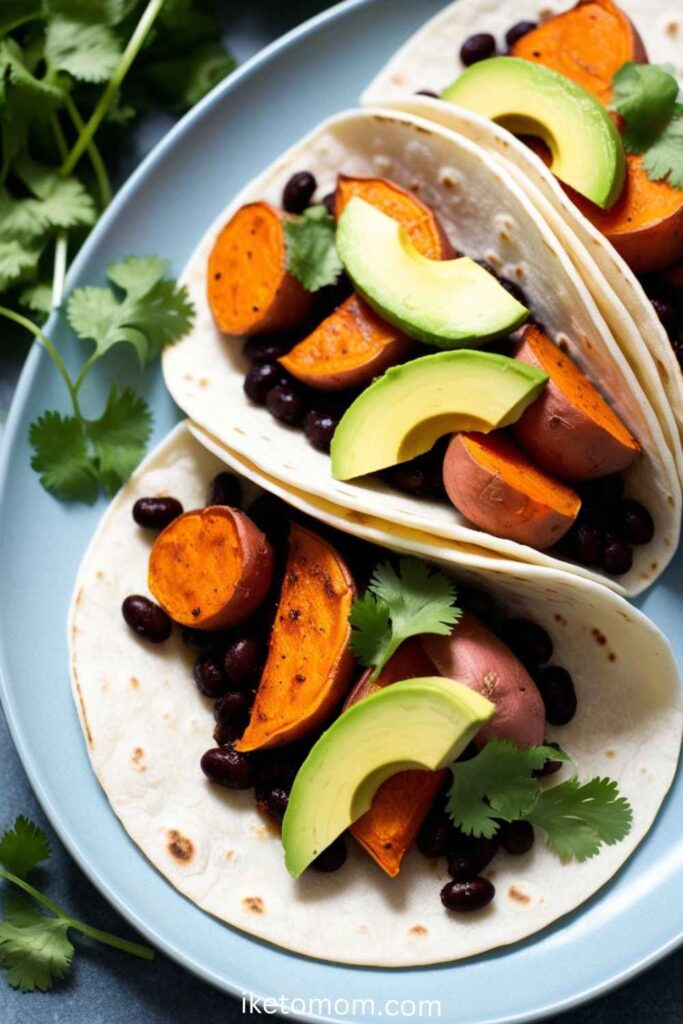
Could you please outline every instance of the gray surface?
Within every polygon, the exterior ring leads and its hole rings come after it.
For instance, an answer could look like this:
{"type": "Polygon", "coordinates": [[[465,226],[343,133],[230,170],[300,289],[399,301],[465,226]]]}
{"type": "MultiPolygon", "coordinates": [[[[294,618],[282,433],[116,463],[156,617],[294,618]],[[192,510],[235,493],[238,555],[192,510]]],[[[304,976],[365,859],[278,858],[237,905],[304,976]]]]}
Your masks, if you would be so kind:
{"type": "MultiPolygon", "coordinates": [[[[206,986],[161,955],[152,965],[76,937],[76,960],[70,979],[50,993],[21,994],[0,983],[0,1024],[160,1024],[193,1024],[200,1021],[232,1022],[242,1018],[241,1003],[206,986]]],[[[129,928],[84,877],[49,828],[31,790],[9,736],[4,720],[0,717],[0,829],[10,824],[18,813],[27,814],[50,833],[54,853],[48,869],[42,875],[50,896],[78,918],[118,934],[133,937],[129,928]]],[[[627,986],[589,1006],[554,1019],[557,1024],[639,1024],[646,1021],[655,1024],[679,1024],[683,1019],[683,949],[627,986]]],[[[241,61],[267,42],[329,4],[316,0],[290,4],[251,0],[228,14],[232,1],[224,2],[227,38],[241,61]]],[[[5,342],[0,349],[0,417],[13,388],[25,353],[20,346],[5,342]]],[[[166,129],[168,122],[161,118],[139,135],[139,155],[143,154],[166,129]]]]}

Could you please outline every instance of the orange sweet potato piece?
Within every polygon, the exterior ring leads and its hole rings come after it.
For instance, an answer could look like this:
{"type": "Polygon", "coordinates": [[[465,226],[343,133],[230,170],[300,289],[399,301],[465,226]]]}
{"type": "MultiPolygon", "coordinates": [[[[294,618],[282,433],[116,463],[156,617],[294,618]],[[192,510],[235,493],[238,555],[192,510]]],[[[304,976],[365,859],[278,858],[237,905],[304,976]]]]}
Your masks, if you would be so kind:
{"type": "Polygon", "coordinates": [[[504,432],[497,431],[487,435],[476,433],[462,433],[454,435],[449,444],[443,466],[443,480],[449,498],[462,515],[480,528],[494,535],[544,550],[556,543],[569,529],[576,518],[581,504],[576,493],[535,466],[504,432]]]}
{"type": "Polygon", "coordinates": [[[549,473],[568,481],[587,480],[625,470],[641,452],[639,444],[611,407],[579,368],[537,326],[529,325],[524,330],[516,356],[520,361],[540,368],[549,375],[549,381],[540,398],[528,408],[512,429],[516,439],[529,456],[549,473]]]}
{"type": "MultiPolygon", "coordinates": [[[[418,832],[436,797],[448,778],[448,771],[406,770],[393,775],[382,784],[375,795],[370,809],[351,826],[351,834],[391,878],[398,874],[404,857],[415,841],[418,832]]],[[[345,702],[345,708],[384,687],[400,680],[430,676],[435,673],[434,666],[422,648],[418,639],[412,638],[402,644],[383,669],[376,681],[369,683],[370,669],[363,674],[345,702]]]]}
{"type": "MultiPolygon", "coordinates": [[[[336,390],[363,385],[382,373],[389,367],[407,359],[415,347],[415,343],[383,320],[358,295],[352,295],[312,332],[279,361],[294,377],[311,386],[324,390],[336,390]]],[[[335,195],[335,213],[338,218],[351,196],[359,196],[399,222],[405,229],[416,248],[429,259],[446,259],[456,255],[436,216],[420,199],[387,179],[340,176],[335,195]]]]}
{"type": "Polygon", "coordinates": [[[305,320],[312,307],[312,296],[286,268],[286,250],[283,221],[290,216],[266,202],[254,202],[241,207],[221,231],[208,258],[207,297],[215,321],[220,330],[229,335],[244,336],[265,332],[285,331],[296,327],[305,320]]]}
{"type": "Polygon", "coordinates": [[[288,557],[275,620],[271,633],[267,660],[260,680],[248,725],[236,748],[245,751],[280,746],[300,738],[320,726],[333,712],[349,685],[354,665],[354,659],[350,647],[349,611],[355,596],[355,586],[348,570],[337,551],[326,541],[298,524],[291,524],[288,557]]]}
{"type": "Polygon", "coordinates": [[[185,513],[168,525],[158,536],[150,554],[148,572],[148,585],[156,600],[173,620],[183,625],[205,630],[217,630],[237,625],[247,619],[262,603],[270,586],[273,569],[273,551],[266,537],[243,512],[224,506],[211,506],[185,513]]]}

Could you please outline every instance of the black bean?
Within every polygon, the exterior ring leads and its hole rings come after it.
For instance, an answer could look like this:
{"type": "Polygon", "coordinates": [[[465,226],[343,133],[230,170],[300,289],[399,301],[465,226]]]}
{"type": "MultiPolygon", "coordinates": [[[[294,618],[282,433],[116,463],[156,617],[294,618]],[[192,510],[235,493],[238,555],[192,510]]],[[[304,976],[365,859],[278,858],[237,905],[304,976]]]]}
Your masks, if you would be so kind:
{"type": "Polygon", "coordinates": [[[641,503],[632,499],[626,499],[617,505],[617,512],[620,522],[619,534],[629,543],[638,545],[647,544],[653,539],[655,532],[654,522],[650,513],[641,503]]]}
{"type": "Polygon", "coordinates": [[[518,820],[511,822],[502,822],[499,831],[501,846],[509,853],[515,855],[523,855],[530,851],[534,843],[534,830],[530,822],[522,820],[518,820]]]}
{"type": "Polygon", "coordinates": [[[475,63],[493,56],[496,51],[496,42],[494,37],[488,33],[476,33],[467,38],[462,45],[460,51],[460,57],[461,61],[465,66],[469,66],[475,63]]]}
{"type": "Polygon", "coordinates": [[[505,38],[508,47],[512,48],[514,44],[537,27],[537,23],[529,20],[523,20],[513,25],[506,33],[505,38]]]}
{"type": "Polygon", "coordinates": [[[330,215],[334,217],[336,214],[336,191],[331,191],[325,195],[321,201],[322,204],[330,215]]]}
{"type": "Polygon", "coordinates": [[[597,525],[587,522],[579,522],[572,532],[569,549],[570,557],[580,564],[588,566],[599,565],[601,552],[601,531],[597,525]]]}
{"type": "Polygon", "coordinates": [[[581,513],[585,513],[587,507],[598,507],[606,505],[611,505],[622,497],[624,489],[624,481],[620,474],[616,473],[579,484],[578,489],[584,503],[581,513]]]}
{"type": "Polygon", "coordinates": [[[277,363],[262,363],[253,365],[245,376],[243,387],[245,393],[250,400],[258,405],[265,405],[268,394],[272,389],[283,381],[284,375],[282,368],[277,363]]]}
{"type": "Polygon", "coordinates": [[[315,177],[309,171],[301,171],[291,176],[284,187],[282,197],[282,205],[285,211],[294,214],[301,214],[308,206],[317,186],[315,177]]]}
{"type": "Polygon", "coordinates": [[[122,602],[122,612],[124,619],[130,628],[139,636],[153,643],[160,643],[168,639],[172,630],[172,620],[161,607],[143,595],[130,595],[122,602]]]}
{"type": "Polygon", "coordinates": [[[547,720],[551,725],[560,726],[566,725],[574,717],[577,707],[577,698],[572,678],[567,670],[559,666],[549,666],[536,675],[536,682],[545,706],[547,720]]]}
{"type": "Polygon", "coordinates": [[[459,587],[457,592],[459,605],[487,625],[497,626],[499,622],[499,613],[494,600],[489,594],[477,588],[459,587]]]}
{"type": "Polygon", "coordinates": [[[179,500],[172,497],[142,497],[134,503],[132,515],[136,523],[143,528],[153,530],[161,530],[183,513],[183,507],[179,500]]]}
{"type": "Polygon", "coordinates": [[[208,749],[201,758],[200,765],[203,772],[211,781],[231,789],[240,790],[252,788],[254,784],[254,769],[252,760],[247,754],[237,751],[230,745],[208,749]]]}
{"type": "Polygon", "coordinates": [[[235,691],[227,691],[214,706],[214,716],[216,721],[224,730],[224,735],[234,740],[242,736],[249,719],[250,701],[244,693],[235,691]]]}
{"type": "Polygon", "coordinates": [[[552,656],[553,650],[552,641],[548,633],[536,623],[530,620],[518,618],[506,620],[502,625],[500,633],[503,640],[523,663],[527,667],[533,668],[548,662],[552,656]]]}
{"type": "Polygon", "coordinates": [[[338,838],[317,856],[310,866],[318,871],[328,873],[335,871],[342,867],[347,858],[347,849],[343,836],[339,836],[338,838]]]}
{"type": "Polygon", "coordinates": [[[451,821],[445,813],[430,812],[419,831],[416,843],[417,847],[423,855],[432,858],[446,855],[453,840],[455,830],[451,821]]]}
{"type": "Polygon", "coordinates": [[[440,98],[439,93],[429,89],[416,90],[415,95],[420,95],[432,98],[440,98]]]}
{"type": "Polygon", "coordinates": [[[622,575],[630,571],[633,564],[633,552],[630,546],[613,534],[607,534],[604,539],[601,554],[601,565],[606,574],[617,576],[622,575]]]}
{"type": "Polygon", "coordinates": [[[473,876],[480,873],[491,861],[499,849],[500,841],[497,834],[490,838],[482,837],[467,836],[458,829],[454,828],[449,844],[449,857],[456,859],[463,857],[467,858],[474,866],[473,876]]]}
{"type": "Polygon", "coordinates": [[[218,747],[231,746],[237,737],[233,728],[218,723],[213,730],[213,737],[214,741],[218,747]]]}
{"type": "Polygon", "coordinates": [[[441,902],[449,910],[459,912],[473,912],[482,909],[492,901],[495,895],[495,887],[489,880],[481,877],[477,877],[466,880],[453,880],[447,883],[441,890],[441,902]]]}
{"type": "Polygon", "coordinates": [[[197,629],[189,626],[180,626],[180,634],[183,641],[190,650],[197,652],[204,651],[215,648],[220,645],[224,637],[224,633],[197,629]]]}
{"type": "Polygon", "coordinates": [[[448,871],[452,878],[460,880],[475,878],[479,869],[475,858],[464,856],[451,855],[448,859],[448,871]]]}
{"type": "MultiPolygon", "coordinates": [[[[537,778],[542,778],[550,776],[562,770],[563,762],[559,760],[547,759],[542,767],[533,771],[532,775],[537,778]]],[[[545,746],[547,746],[560,750],[559,744],[551,741],[545,741],[545,746]]]]}
{"type": "Polygon", "coordinates": [[[230,684],[240,689],[245,689],[253,685],[257,680],[265,659],[265,653],[261,643],[255,635],[245,635],[234,640],[226,647],[224,657],[224,668],[226,676],[230,684]]]}
{"type": "Polygon", "coordinates": [[[228,685],[220,658],[210,650],[199,654],[194,665],[193,674],[196,685],[203,695],[213,699],[219,698],[226,692],[228,685]]]}
{"type": "Polygon", "coordinates": [[[225,471],[218,474],[211,483],[208,496],[207,504],[211,506],[216,505],[228,506],[232,508],[240,508],[241,504],[241,485],[239,479],[231,472],[225,471]]]}
{"type": "Polygon", "coordinates": [[[315,448],[323,452],[329,452],[333,436],[339,421],[337,417],[326,411],[320,410],[312,410],[307,413],[304,422],[304,430],[309,443],[315,448]]]}
{"type": "Polygon", "coordinates": [[[266,399],[266,406],[273,417],[279,421],[291,425],[298,424],[303,419],[305,412],[305,406],[300,392],[287,382],[282,382],[269,390],[266,399]]]}
{"type": "Polygon", "coordinates": [[[281,822],[287,809],[289,797],[289,791],[286,787],[279,785],[275,785],[266,792],[264,800],[260,801],[270,815],[276,820],[281,822]]]}
{"type": "Polygon", "coordinates": [[[251,364],[274,363],[292,347],[293,338],[280,336],[258,335],[248,339],[243,346],[243,353],[251,364]]]}
{"type": "Polygon", "coordinates": [[[394,466],[382,471],[381,475],[391,486],[408,495],[426,497],[439,497],[443,495],[444,490],[441,472],[430,465],[422,455],[414,460],[394,466]]]}

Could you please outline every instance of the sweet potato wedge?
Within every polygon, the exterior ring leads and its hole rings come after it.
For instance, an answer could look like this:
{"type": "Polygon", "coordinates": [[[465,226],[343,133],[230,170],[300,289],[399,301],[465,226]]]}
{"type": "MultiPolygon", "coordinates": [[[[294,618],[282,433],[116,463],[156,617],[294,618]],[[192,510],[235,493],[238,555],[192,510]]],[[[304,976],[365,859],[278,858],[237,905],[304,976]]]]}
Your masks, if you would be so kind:
{"type": "MultiPolygon", "coordinates": [[[[414,843],[420,828],[436,797],[448,778],[448,771],[407,770],[390,777],[379,788],[368,811],[351,826],[351,833],[359,844],[368,852],[387,875],[394,878],[398,874],[404,857],[414,843]]],[[[431,675],[435,672],[434,666],[426,654],[417,638],[412,638],[401,645],[374,682],[369,683],[370,669],[363,674],[347,698],[344,708],[397,681],[431,675]]]]}
{"type": "Polygon", "coordinates": [[[237,749],[247,751],[279,746],[300,738],[321,725],[333,712],[349,686],[355,662],[349,645],[350,631],[348,616],[355,594],[355,586],[348,570],[337,551],[325,540],[298,524],[291,524],[288,558],[275,619],[270,638],[268,654],[245,733],[236,745],[237,749]]]}
{"type": "Polygon", "coordinates": [[[459,681],[491,700],[497,707],[492,719],[477,734],[474,741],[480,747],[494,738],[511,740],[520,747],[543,744],[545,734],[545,710],[542,698],[531,676],[509,648],[474,616],[466,611],[450,636],[426,635],[419,638],[424,650],[440,675],[459,681]]]}
{"type": "Polygon", "coordinates": [[[480,528],[494,535],[526,544],[539,550],[544,550],[556,543],[569,529],[577,516],[581,503],[575,492],[538,469],[514,443],[501,430],[490,434],[462,433],[454,435],[449,444],[443,464],[443,480],[449,498],[462,515],[480,528]]]}
{"type": "Polygon", "coordinates": [[[299,343],[286,355],[279,359],[280,364],[301,382],[321,390],[337,390],[361,386],[393,365],[407,359],[415,348],[415,343],[377,315],[355,292],[338,307],[307,337],[299,343]]]}
{"type": "Polygon", "coordinates": [[[572,361],[534,324],[524,329],[520,345],[515,354],[520,361],[538,367],[549,375],[549,382],[538,400],[531,405],[512,428],[515,438],[530,457],[549,473],[566,481],[584,481],[624,470],[637,458],[641,450],[637,441],[597,390],[572,361]]]}
{"type": "Polygon", "coordinates": [[[205,630],[218,630],[237,625],[247,619],[262,603],[270,586],[273,570],[273,551],[266,537],[242,511],[217,505],[185,513],[169,524],[158,536],[150,554],[148,572],[148,585],[156,600],[173,620],[183,625],[205,630]]]}
{"type": "Polygon", "coordinates": [[[304,321],[312,308],[313,297],[287,269],[283,221],[290,216],[266,202],[254,202],[241,207],[221,230],[209,257],[207,277],[207,297],[215,321],[220,330],[229,335],[244,336],[265,332],[275,332],[293,329],[304,321]]]}

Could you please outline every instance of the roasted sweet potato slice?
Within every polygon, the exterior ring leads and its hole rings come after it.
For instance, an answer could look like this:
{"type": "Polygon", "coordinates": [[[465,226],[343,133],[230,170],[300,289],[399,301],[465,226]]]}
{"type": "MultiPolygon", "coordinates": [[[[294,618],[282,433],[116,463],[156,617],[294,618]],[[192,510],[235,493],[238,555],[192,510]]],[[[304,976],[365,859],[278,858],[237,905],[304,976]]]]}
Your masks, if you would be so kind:
{"type": "Polygon", "coordinates": [[[243,512],[224,506],[210,506],[202,509],[185,513],[168,525],[157,537],[149,558],[148,585],[156,600],[172,619],[180,624],[206,630],[224,629],[245,621],[261,604],[270,586],[273,569],[273,551],[266,537],[243,512]]]}
{"type": "Polygon", "coordinates": [[[220,232],[209,257],[207,283],[207,297],[215,321],[220,330],[230,335],[245,336],[265,332],[275,332],[293,329],[305,320],[312,307],[312,296],[287,269],[283,221],[289,216],[267,202],[254,202],[241,207],[220,232]]]}
{"type": "Polygon", "coordinates": [[[288,557],[277,611],[270,639],[268,657],[260,680],[247,729],[236,747],[243,751],[279,746],[300,738],[320,726],[333,712],[349,685],[355,661],[350,648],[349,611],[355,596],[355,588],[350,573],[337,551],[326,541],[298,524],[291,524],[288,557]]]}
{"type": "Polygon", "coordinates": [[[443,465],[443,480],[449,498],[462,515],[480,528],[494,535],[544,550],[556,543],[569,529],[577,516],[581,503],[576,493],[535,466],[504,432],[496,431],[490,434],[462,433],[454,435],[449,444],[443,465]]]}
{"type": "MultiPolygon", "coordinates": [[[[379,788],[368,811],[350,827],[354,837],[391,878],[398,874],[404,857],[415,841],[417,834],[435,799],[448,777],[448,771],[409,770],[400,772],[386,780],[379,788]]],[[[363,674],[347,698],[345,708],[384,687],[400,680],[434,675],[434,666],[423,650],[418,639],[413,638],[403,643],[386,665],[376,681],[369,683],[370,670],[363,674]]]]}
{"type": "MultiPolygon", "coordinates": [[[[279,361],[294,377],[307,384],[322,390],[336,390],[360,386],[382,373],[389,367],[407,359],[415,347],[415,343],[383,320],[358,295],[352,295],[312,332],[279,361]]],[[[418,198],[387,179],[351,177],[340,175],[335,196],[335,214],[339,217],[345,205],[353,195],[359,196],[399,222],[422,254],[431,259],[449,259],[455,254],[435,214],[418,198]]]]}
{"type": "Polygon", "coordinates": [[[521,361],[538,367],[548,374],[550,379],[540,398],[529,407],[512,429],[516,439],[531,458],[548,472],[564,480],[575,481],[587,480],[624,470],[636,459],[641,450],[639,444],[604,398],[567,355],[563,354],[538,327],[531,325],[525,328],[515,357],[521,361]]]}

